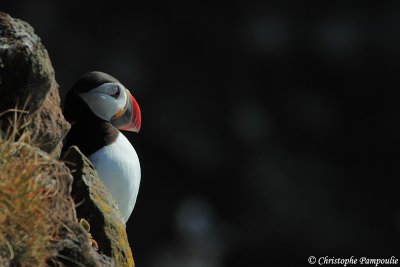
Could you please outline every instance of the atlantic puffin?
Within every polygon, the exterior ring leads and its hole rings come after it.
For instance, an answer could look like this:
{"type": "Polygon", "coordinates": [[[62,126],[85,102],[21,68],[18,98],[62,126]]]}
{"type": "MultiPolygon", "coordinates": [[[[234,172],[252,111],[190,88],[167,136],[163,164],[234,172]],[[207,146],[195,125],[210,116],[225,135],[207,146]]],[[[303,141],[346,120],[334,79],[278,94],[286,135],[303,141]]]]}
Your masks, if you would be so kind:
{"type": "Polygon", "coordinates": [[[141,127],[141,113],[138,103],[128,90],[116,79],[110,75],[99,71],[94,71],[82,75],[68,92],[64,104],[64,115],[67,121],[71,123],[71,128],[66,137],[65,147],[76,146],[89,158],[102,181],[108,189],[118,206],[122,216],[126,223],[135,205],[141,178],[141,171],[138,156],[133,146],[119,130],[132,131],[138,133],[141,127]]]}

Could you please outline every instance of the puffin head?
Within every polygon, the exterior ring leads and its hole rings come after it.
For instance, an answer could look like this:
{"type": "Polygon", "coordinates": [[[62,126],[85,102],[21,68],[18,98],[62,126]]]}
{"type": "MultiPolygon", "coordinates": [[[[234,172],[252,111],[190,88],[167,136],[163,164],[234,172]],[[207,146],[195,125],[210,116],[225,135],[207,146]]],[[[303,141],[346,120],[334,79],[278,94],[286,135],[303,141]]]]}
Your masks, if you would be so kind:
{"type": "Polygon", "coordinates": [[[139,132],[141,125],[141,112],[138,103],[128,90],[115,78],[103,72],[94,71],[87,73],[80,77],[78,81],[72,87],[67,96],[65,104],[65,116],[68,121],[79,120],[79,114],[76,114],[76,104],[83,101],[94,115],[101,119],[109,122],[117,128],[121,130],[139,132]]]}

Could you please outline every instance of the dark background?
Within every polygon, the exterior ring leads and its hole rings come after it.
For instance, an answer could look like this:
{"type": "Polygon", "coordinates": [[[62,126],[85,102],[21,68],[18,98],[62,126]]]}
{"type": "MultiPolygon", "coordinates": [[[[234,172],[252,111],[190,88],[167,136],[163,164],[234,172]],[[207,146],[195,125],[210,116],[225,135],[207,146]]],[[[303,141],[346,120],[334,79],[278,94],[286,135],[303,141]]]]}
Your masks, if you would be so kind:
{"type": "Polygon", "coordinates": [[[127,225],[129,238],[138,267],[295,266],[306,264],[308,256],[346,257],[352,255],[372,258],[396,256],[400,259],[399,152],[400,142],[399,99],[387,93],[392,89],[397,90],[400,79],[400,1],[353,2],[323,1],[273,4],[262,1],[220,4],[201,1],[188,2],[166,1],[162,4],[150,2],[105,1],[1,0],[0,9],[30,23],[41,38],[51,57],[63,96],[81,74],[94,70],[101,70],[114,76],[130,89],[142,108],[143,121],[141,134],[127,134],[139,154],[142,167],[142,183],[135,210],[127,225]]]}

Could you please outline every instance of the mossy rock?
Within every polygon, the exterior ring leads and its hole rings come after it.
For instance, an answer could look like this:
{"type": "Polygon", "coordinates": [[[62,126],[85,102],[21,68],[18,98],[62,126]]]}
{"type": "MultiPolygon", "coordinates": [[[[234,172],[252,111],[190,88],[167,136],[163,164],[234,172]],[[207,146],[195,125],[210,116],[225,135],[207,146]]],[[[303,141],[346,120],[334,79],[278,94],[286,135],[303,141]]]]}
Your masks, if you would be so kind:
{"type": "Polygon", "coordinates": [[[77,206],[76,209],[78,218],[83,218],[90,223],[90,233],[97,242],[100,252],[112,258],[115,262],[115,266],[134,266],[134,262],[130,246],[129,245],[124,221],[113,198],[98,176],[91,163],[80,151],[76,146],[71,146],[64,155],[63,159],[71,170],[74,180],[72,188],[72,195],[77,206]]]}

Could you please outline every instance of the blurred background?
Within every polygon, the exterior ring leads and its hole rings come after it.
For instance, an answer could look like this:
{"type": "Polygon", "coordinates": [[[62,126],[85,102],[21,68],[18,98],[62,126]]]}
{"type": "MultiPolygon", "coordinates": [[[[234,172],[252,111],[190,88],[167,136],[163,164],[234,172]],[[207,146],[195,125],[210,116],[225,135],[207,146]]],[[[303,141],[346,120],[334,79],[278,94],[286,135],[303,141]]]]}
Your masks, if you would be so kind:
{"type": "Polygon", "coordinates": [[[102,1],[2,0],[0,9],[31,24],[49,52],[63,96],[81,74],[94,70],[104,71],[119,79],[133,94],[141,106],[143,121],[141,134],[127,134],[137,151],[142,165],[142,183],[135,210],[127,225],[129,237],[137,267],[185,267],[294,266],[307,265],[309,255],[334,257],[363,256],[370,258],[400,256],[399,154],[400,118],[398,99],[388,93],[392,89],[396,90],[400,81],[400,1],[292,2],[286,4],[262,1],[244,1],[226,4],[201,1],[185,2],[169,1],[159,4],[150,2],[102,1]]]}

